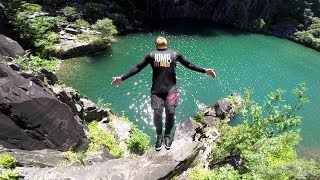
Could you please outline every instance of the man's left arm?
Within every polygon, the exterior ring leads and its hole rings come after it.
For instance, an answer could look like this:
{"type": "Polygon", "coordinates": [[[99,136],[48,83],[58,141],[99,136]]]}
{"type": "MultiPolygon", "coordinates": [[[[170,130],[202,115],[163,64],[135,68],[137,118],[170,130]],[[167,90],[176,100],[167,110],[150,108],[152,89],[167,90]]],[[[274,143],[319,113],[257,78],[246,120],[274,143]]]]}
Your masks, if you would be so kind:
{"type": "Polygon", "coordinates": [[[199,66],[190,62],[189,60],[179,53],[177,55],[177,61],[181,63],[182,65],[191,70],[199,72],[204,73],[214,78],[216,77],[216,74],[213,69],[206,69],[199,66]]]}

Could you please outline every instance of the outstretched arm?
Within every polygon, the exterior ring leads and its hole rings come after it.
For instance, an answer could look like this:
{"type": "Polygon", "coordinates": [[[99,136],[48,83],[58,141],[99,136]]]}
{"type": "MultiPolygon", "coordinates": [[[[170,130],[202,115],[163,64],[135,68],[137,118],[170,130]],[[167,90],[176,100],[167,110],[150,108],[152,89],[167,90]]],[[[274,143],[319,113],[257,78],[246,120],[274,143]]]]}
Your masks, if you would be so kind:
{"type": "Polygon", "coordinates": [[[133,67],[125,74],[121,76],[115,77],[113,77],[113,81],[110,83],[114,86],[116,86],[122,83],[122,81],[123,81],[134,75],[138,73],[144,68],[148,65],[148,61],[149,55],[147,55],[143,60],[133,67]]]}
{"type": "Polygon", "coordinates": [[[186,58],[179,53],[177,55],[177,59],[182,65],[191,70],[204,73],[214,78],[216,77],[216,74],[213,69],[205,69],[197,65],[192,63],[186,58]]]}

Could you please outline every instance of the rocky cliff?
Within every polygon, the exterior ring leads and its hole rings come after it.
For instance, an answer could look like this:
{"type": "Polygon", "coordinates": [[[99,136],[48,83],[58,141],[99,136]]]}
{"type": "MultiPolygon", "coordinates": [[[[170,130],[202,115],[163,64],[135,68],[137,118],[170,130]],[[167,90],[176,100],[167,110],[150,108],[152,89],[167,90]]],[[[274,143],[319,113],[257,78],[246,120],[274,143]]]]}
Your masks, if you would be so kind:
{"type": "Polygon", "coordinates": [[[221,100],[213,106],[209,106],[202,110],[204,114],[205,120],[201,124],[192,120],[188,120],[178,125],[176,131],[173,144],[169,151],[164,148],[160,151],[151,150],[141,156],[135,158],[131,157],[127,157],[118,159],[108,159],[103,162],[99,161],[93,164],[84,166],[58,166],[59,162],[63,161],[63,154],[53,151],[37,151],[29,152],[18,150],[12,150],[0,149],[0,153],[6,153],[17,157],[18,162],[24,166],[30,166],[34,161],[34,167],[17,167],[15,170],[25,179],[84,179],[114,179],[118,180],[135,179],[139,180],[142,179],[150,180],[161,179],[172,179],[173,176],[179,179],[186,179],[187,171],[191,170],[195,164],[200,161],[205,163],[208,159],[211,151],[220,135],[219,131],[215,127],[214,123],[220,118],[229,118],[235,113],[241,105],[241,99],[236,93],[229,98],[221,100]],[[44,162],[43,156],[52,162],[44,162]],[[33,159],[32,161],[27,160],[26,157],[33,159]],[[36,158],[40,155],[40,158],[36,158]]]}
{"type": "Polygon", "coordinates": [[[25,52],[23,48],[15,41],[10,38],[5,36],[1,34],[0,35],[0,62],[6,60],[11,57],[22,56],[25,52]]]}
{"type": "Polygon", "coordinates": [[[0,144],[5,147],[29,150],[42,149],[71,150],[69,149],[78,150],[85,149],[88,145],[88,141],[81,125],[77,122],[80,118],[73,113],[70,107],[58,100],[54,95],[47,87],[38,85],[29,79],[27,79],[20,75],[4,64],[0,64],[0,144]]]}
{"type": "Polygon", "coordinates": [[[269,18],[270,9],[269,9],[267,0],[245,0],[241,1],[237,0],[153,0],[149,0],[147,4],[148,4],[147,11],[150,16],[164,20],[169,19],[186,19],[186,18],[212,21],[218,23],[231,25],[239,20],[252,18],[250,17],[265,19],[269,18]]]}

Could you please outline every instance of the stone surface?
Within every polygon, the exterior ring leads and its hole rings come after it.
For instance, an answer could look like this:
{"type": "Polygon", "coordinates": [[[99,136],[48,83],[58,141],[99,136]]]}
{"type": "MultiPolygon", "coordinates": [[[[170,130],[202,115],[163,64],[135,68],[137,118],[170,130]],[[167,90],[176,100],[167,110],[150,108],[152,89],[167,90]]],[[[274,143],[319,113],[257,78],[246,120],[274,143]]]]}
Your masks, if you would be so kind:
{"type": "Polygon", "coordinates": [[[102,149],[102,150],[89,153],[85,159],[84,161],[86,165],[94,164],[107,161],[112,159],[116,159],[116,157],[110,154],[109,150],[107,149],[102,149]]]}
{"type": "Polygon", "coordinates": [[[71,109],[65,104],[59,101],[48,88],[39,86],[18,74],[9,67],[3,64],[0,64],[0,139],[0,145],[10,148],[29,150],[49,149],[62,150],[84,150],[88,145],[88,140],[85,136],[84,130],[78,123],[73,114],[71,109]]]}
{"type": "Polygon", "coordinates": [[[110,120],[110,124],[113,128],[114,127],[115,132],[120,142],[123,142],[130,138],[130,132],[132,128],[131,128],[130,124],[121,119],[114,118],[111,122],[110,120]]]}
{"type": "Polygon", "coordinates": [[[23,48],[15,41],[10,38],[5,36],[2,34],[0,34],[0,56],[5,57],[12,57],[21,56],[25,53],[23,48]]]}
{"type": "Polygon", "coordinates": [[[292,23],[288,22],[280,22],[276,23],[273,27],[273,34],[275,35],[283,38],[287,38],[291,39],[295,37],[294,34],[294,33],[298,31],[296,25],[292,23]]]}
{"type": "Polygon", "coordinates": [[[78,56],[95,53],[102,51],[108,48],[111,45],[108,43],[99,43],[91,42],[91,43],[84,41],[81,42],[77,40],[63,40],[62,42],[54,46],[56,47],[53,48],[57,49],[55,51],[52,55],[61,59],[66,59],[76,57],[80,57],[78,56]]]}
{"type": "Polygon", "coordinates": [[[58,81],[58,79],[56,75],[52,72],[45,69],[41,69],[40,71],[46,78],[49,85],[53,85],[57,83],[58,81]]]}
{"type": "Polygon", "coordinates": [[[148,5],[147,11],[150,16],[155,18],[166,19],[175,19],[179,18],[188,19],[207,20],[223,24],[233,25],[232,23],[239,19],[249,17],[254,17],[258,18],[265,19],[269,17],[269,9],[267,0],[245,0],[244,7],[239,7],[238,1],[230,0],[200,0],[196,1],[192,0],[177,0],[173,1],[165,0],[148,0],[147,7],[148,5]]]}
{"type": "Polygon", "coordinates": [[[18,160],[17,166],[32,167],[36,166],[37,167],[52,167],[60,165],[66,160],[62,152],[54,150],[47,149],[41,150],[29,151],[18,149],[14,149],[0,148],[0,154],[7,154],[12,156],[16,158],[17,162],[18,160]]]}
{"type": "Polygon", "coordinates": [[[142,180],[169,179],[175,175],[180,173],[185,170],[199,152],[202,145],[200,142],[187,141],[183,139],[174,141],[171,150],[162,149],[161,151],[157,152],[153,150],[136,159],[128,158],[116,159],[105,162],[87,166],[73,166],[50,168],[31,168],[19,167],[15,169],[27,180],[35,179],[39,180],[44,179],[84,179],[88,180],[99,179],[110,179],[119,180],[123,179],[142,180]]]}
{"type": "MultiPolygon", "coordinates": [[[[177,125],[174,140],[170,150],[163,148],[159,152],[152,149],[143,155],[136,158],[128,157],[117,159],[115,159],[105,150],[91,154],[85,160],[86,163],[92,163],[92,165],[82,166],[69,166],[49,168],[25,167],[19,167],[14,170],[18,171],[26,180],[31,179],[47,179],[86,179],[91,180],[98,179],[125,180],[129,179],[138,180],[142,179],[146,180],[163,179],[171,179],[178,176],[183,179],[186,179],[187,177],[184,171],[190,168],[192,169],[197,162],[206,162],[210,155],[217,139],[220,135],[219,131],[215,128],[213,124],[207,123],[197,123],[191,120],[188,120],[177,125]],[[204,142],[203,138],[209,138],[204,142]]],[[[113,119],[107,123],[99,122],[99,127],[104,126],[105,130],[108,131],[113,130],[113,126],[127,126],[113,119]]],[[[240,104],[238,101],[232,101],[231,105],[233,109],[240,104]]],[[[129,129],[121,127],[124,129],[119,130],[119,132],[126,133],[129,129]]],[[[237,94],[233,94],[233,100],[240,98],[237,94]]],[[[232,111],[230,110],[226,113],[232,113],[232,111]]],[[[231,99],[229,97],[223,99],[231,99]]],[[[215,121],[219,118],[215,117],[215,121]]],[[[207,167],[208,163],[204,163],[207,167]]],[[[213,105],[206,108],[213,107],[213,105]]],[[[225,116],[230,116],[229,114],[225,116]]]]}

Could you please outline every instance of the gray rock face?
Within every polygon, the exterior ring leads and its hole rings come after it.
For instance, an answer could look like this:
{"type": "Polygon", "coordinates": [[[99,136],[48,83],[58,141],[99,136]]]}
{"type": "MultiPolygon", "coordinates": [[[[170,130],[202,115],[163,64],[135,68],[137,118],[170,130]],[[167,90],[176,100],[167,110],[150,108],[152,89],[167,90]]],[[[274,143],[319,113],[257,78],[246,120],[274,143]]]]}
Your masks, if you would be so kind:
{"type": "Polygon", "coordinates": [[[249,17],[254,17],[258,18],[265,19],[269,17],[269,9],[267,0],[247,0],[242,4],[235,0],[201,0],[197,1],[191,0],[148,0],[148,12],[150,16],[162,19],[168,19],[187,18],[203,20],[208,20],[219,23],[232,25],[231,23],[235,20],[240,18],[249,17]]]}
{"type": "Polygon", "coordinates": [[[169,151],[165,149],[158,152],[154,151],[151,151],[144,155],[136,159],[128,158],[116,159],[88,166],[74,166],[50,168],[15,168],[26,180],[31,179],[39,179],[37,180],[46,179],[84,179],[88,180],[101,179],[120,180],[124,179],[141,180],[169,179],[175,175],[181,173],[181,171],[185,170],[199,152],[202,145],[200,142],[194,142],[181,139],[174,142],[171,149],[169,151]]]}
{"type": "Polygon", "coordinates": [[[9,32],[9,30],[8,23],[9,25],[9,20],[6,13],[4,8],[3,7],[1,1],[0,4],[0,34],[5,34],[6,36],[9,32]]]}
{"type": "Polygon", "coordinates": [[[111,113],[109,109],[106,109],[100,108],[90,100],[82,95],[77,91],[72,88],[68,87],[62,87],[58,85],[54,85],[56,86],[52,86],[52,90],[58,99],[64,103],[65,103],[72,109],[74,113],[78,115],[84,120],[89,121],[89,122],[94,120],[99,121],[106,117],[108,117],[110,113],[111,113]]]}
{"type": "Polygon", "coordinates": [[[102,43],[99,44],[83,42],[75,43],[72,41],[67,41],[65,42],[60,44],[56,46],[57,51],[52,54],[52,55],[61,59],[65,59],[82,56],[83,55],[91,54],[93,53],[100,52],[107,49],[107,48],[111,45],[107,43],[101,44],[102,43]]]}
{"type": "Polygon", "coordinates": [[[60,165],[64,161],[66,160],[62,152],[54,150],[46,149],[43,150],[29,151],[18,149],[12,149],[0,148],[0,154],[7,154],[12,156],[15,157],[18,162],[17,166],[22,166],[27,167],[31,166],[42,167],[52,167],[60,165]]]}
{"type": "MultiPolygon", "coordinates": [[[[183,172],[194,165],[194,162],[205,162],[210,156],[212,146],[206,143],[211,140],[213,144],[220,134],[216,128],[211,123],[205,122],[209,125],[201,124],[188,120],[178,125],[175,134],[174,140],[170,150],[164,148],[160,151],[151,150],[145,154],[134,159],[129,157],[119,159],[115,159],[106,151],[97,152],[87,157],[84,161],[93,163],[93,165],[85,166],[70,166],[50,168],[24,167],[19,167],[14,170],[18,171],[26,180],[36,179],[41,180],[56,179],[80,179],[93,180],[97,179],[124,180],[141,180],[170,179],[182,174],[179,179],[187,179],[183,172]],[[203,138],[208,138],[206,142],[202,142],[203,138]],[[199,133],[200,138],[193,138],[199,133]],[[203,131],[206,127],[208,131],[203,131]]],[[[234,94],[226,99],[232,98],[232,110],[228,109],[226,116],[230,116],[236,108],[235,107],[240,106],[240,95],[234,94]]],[[[118,132],[127,132],[128,130],[122,123],[116,122],[115,126],[123,126],[118,132]]],[[[100,122],[100,125],[106,125],[108,132],[110,127],[109,127],[104,123],[100,122]]],[[[225,108],[224,103],[220,103],[220,108],[225,108]]],[[[216,106],[210,106],[206,108],[212,108],[216,106]]],[[[213,117],[217,120],[218,120],[218,117],[213,117]]]]}
{"type": "Polygon", "coordinates": [[[298,31],[296,27],[297,26],[292,23],[288,22],[278,22],[273,28],[273,34],[280,37],[284,38],[288,38],[290,39],[294,38],[294,33],[298,31]]]}
{"type": "Polygon", "coordinates": [[[5,57],[11,57],[20,56],[24,54],[24,49],[15,41],[8,37],[4,36],[5,35],[0,34],[0,56],[5,57]]]}
{"type": "Polygon", "coordinates": [[[10,148],[29,150],[49,149],[62,150],[67,150],[71,149],[76,150],[80,150],[84,149],[89,145],[83,129],[78,123],[71,109],[66,104],[62,103],[54,96],[50,90],[45,87],[40,87],[31,81],[24,78],[9,67],[0,63],[0,145],[10,148]]]}

